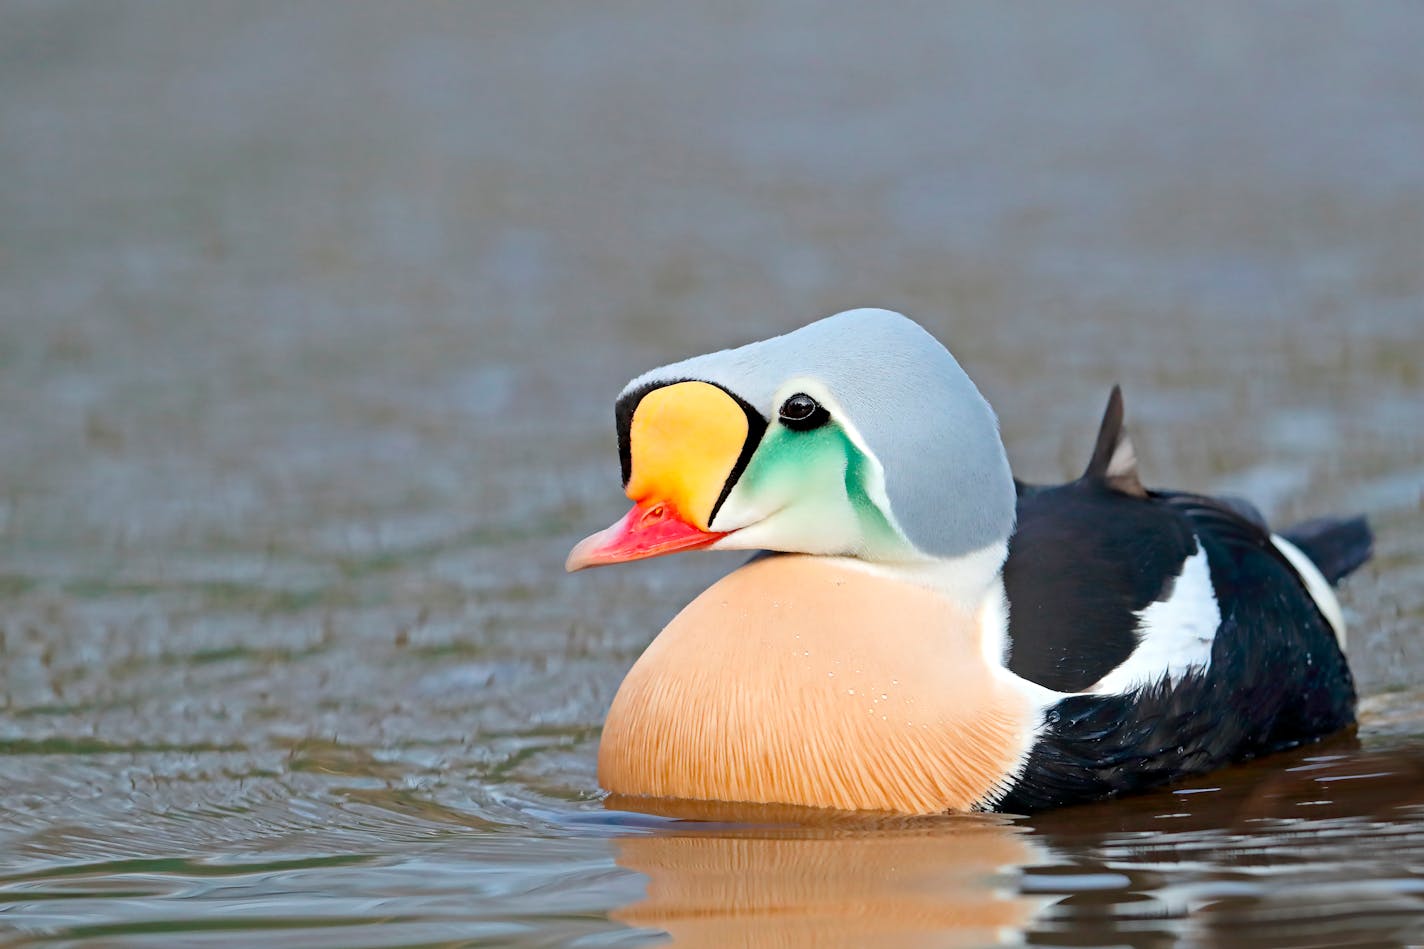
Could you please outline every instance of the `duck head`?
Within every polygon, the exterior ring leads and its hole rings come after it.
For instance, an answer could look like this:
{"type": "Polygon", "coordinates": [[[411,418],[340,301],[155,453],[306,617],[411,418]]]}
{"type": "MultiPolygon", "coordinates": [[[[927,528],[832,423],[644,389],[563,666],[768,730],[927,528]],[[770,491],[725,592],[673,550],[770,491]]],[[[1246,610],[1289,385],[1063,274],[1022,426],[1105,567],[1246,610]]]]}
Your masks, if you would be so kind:
{"type": "Polygon", "coordinates": [[[951,354],[933,337],[910,319],[884,309],[858,309],[831,316],[783,336],[670,364],[637,377],[620,393],[615,412],[624,487],[634,506],[620,521],[578,543],[566,561],[569,571],[700,548],[762,550],[851,557],[875,563],[903,564],[956,558],[1006,544],[1015,518],[1015,489],[993,411],[951,354]]]}

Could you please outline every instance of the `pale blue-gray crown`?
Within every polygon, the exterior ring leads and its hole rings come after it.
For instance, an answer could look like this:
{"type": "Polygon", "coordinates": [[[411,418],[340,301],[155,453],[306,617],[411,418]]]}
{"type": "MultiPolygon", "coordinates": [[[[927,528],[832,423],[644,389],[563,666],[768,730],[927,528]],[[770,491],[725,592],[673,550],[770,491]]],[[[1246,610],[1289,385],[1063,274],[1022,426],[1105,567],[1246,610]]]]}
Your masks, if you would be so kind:
{"type": "Polygon", "coordinates": [[[926,554],[942,557],[959,556],[1008,539],[1015,523],[1016,492],[993,410],[951,354],[932,336],[909,318],[885,309],[856,309],[825,318],[782,336],[689,359],[647,372],[627,385],[625,393],[661,381],[696,379],[716,384],[747,401],[769,420],[776,419],[775,395],[784,382],[796,377],[816,379],[831,392],[884,470],[886,492],[894,515],[910,542],[926,554]]]}

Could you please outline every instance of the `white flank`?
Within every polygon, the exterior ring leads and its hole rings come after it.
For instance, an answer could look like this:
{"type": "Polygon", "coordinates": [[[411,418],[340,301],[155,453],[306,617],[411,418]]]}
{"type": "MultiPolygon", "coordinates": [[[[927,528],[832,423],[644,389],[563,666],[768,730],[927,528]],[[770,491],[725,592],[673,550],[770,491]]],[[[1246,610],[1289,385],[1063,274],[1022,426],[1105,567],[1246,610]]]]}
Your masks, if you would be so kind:
{"type": "Polygon", "coordinates": [[[1221,620],[1220,611],[1211,582],[1209,565],[1205,550],[1199,546],[1197,552],[1187,558],[1168,598],[1148,605],[1138,616],[1139,645],[1125,661],[1088,690],[1100,694],[1119,694],[1169,678],[1175,681],[1192,671],[1201,671],[1209,667],[1214,639],[1221,620]]]}
{"type": "Polygon", "coordinates": [[[1293,566],[1319,609],[1331,626],[1342,649],[1346,646],[1346,626],[1340,604],[1329,584],[1316,566],[1304,552],[1283,537],[1272,534],[1272,542],[1293,566]]]}

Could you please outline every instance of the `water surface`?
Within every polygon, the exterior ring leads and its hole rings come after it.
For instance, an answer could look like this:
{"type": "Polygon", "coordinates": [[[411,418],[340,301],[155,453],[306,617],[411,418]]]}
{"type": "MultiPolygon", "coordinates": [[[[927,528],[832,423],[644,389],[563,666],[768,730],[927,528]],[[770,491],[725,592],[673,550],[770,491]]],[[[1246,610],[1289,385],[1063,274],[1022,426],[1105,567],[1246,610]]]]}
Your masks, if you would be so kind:
{"type": "Polygon", "coordinates": [[[0,932],[15,945],[621,945],[654,942],[969,945],[1000,939],[1051,945],[1385,945],[1424,941],[1424,696],[1424,162],[1424,19],[1417,5],[1077,6],[1071,16],[1036,9],[718,5],[300,6],[15,2],[0,11],[0,932]],[[1250,495],[1273,520],[1363,510],[1377,527],[1378,555],[1345,589],[1352,664],[1367,700],[1360,733],[1141,798],[1021,820],[969,817],[894,823],[757,812],[695,823],[608,810],[593,777],[599,723],[623,673],[663,622],[737,559],[705,555],[565,578],[560,565],[573,541],[621,513],[610,403],[624,381],[645,368],[866,303],[906,309],[946,341],[997,407],[1015,470],[1034,481],[1081,470],[1108,387],[1120,380],[1147,482],[1250,495]]]}

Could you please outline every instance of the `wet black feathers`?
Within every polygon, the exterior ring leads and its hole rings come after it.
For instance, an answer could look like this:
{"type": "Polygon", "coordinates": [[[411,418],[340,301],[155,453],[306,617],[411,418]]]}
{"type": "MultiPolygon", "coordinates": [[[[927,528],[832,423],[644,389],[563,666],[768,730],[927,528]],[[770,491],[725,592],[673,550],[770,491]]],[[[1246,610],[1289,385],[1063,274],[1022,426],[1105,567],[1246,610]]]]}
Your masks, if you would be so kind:
{"type": "Polygon", "coordinates": [[[1135,455],[1123,427],[1123,406],[1120,388],[1113,388],[1088,468],[1079,480],[1060,486],[1019,486],[1018,519],[1003,574],[1010,608],[1008,669],[1027,679],[1058,691],[1086,689],[1128,658],[1137,645],[1138,614],[1151,603],[1167,597],[1184,561],[1198,548],[1189,523],[1180,513],[1151,499],[1138,479],[1135,455]]]}
{"type": "Polygon", "coordinates": [[[1175,683],[1161,682],[1126,695],[1072,696],[1047,711],[1044,730],[1018,781],[997,805],[1004,811],[1024,812],[1142,790],[1189,775],[1310,741],[1343,728],[1354,721],[1355,694],[1351,674],[1335,635],[1304,591],[1288,563],[1259,544],[1263,534],[1257,526],[1236,517],[1236,528],[1217,533],[1209,525],[1224,527],[1231,511],[1202,498],[1180,494],[1164,500],[1193,520],[1202,515],[1202,536],[1223,618],[1214,643],[1210,668],[1175,683]]]}
{"type": "MultiPolygon", "coordinates": [[[[1146,605],[1168,597],[1185,560],[1201,546],[1207,555],[1213,589],[1222,615],[1208,669],[1174,683],[1163,681],[1128,694],[1070,696],[1051,708],[1022,774],[998,807],[1020,813],[1136,791],[1326,735],[1353,722],[1355,697],[1352,677],[1333,631],[1308,594],[1294,568],[1273,543],[1264,518],[1248,501],[1142,489],[1131,447],[1122,430],[1122,399],[1115,387],[1088,469],[1078,481],[1051,487],[1019,485],[1019,523],[1004,572],[1010,608],[1008,668],[1027,679],[1061,691],[1084,690],[1129,657],[1137,644],[1137,616],[1146,605]]],[[[1362,519],[1311,522],[1286,533],[1334,582],[1368,558],[1371,536],[1362,519]]]]}
{"type": "Polygon", "coordinates": [[[1178,512],[1152,501],[1122,495],[1095,481],[1081,480],[1060,486],[1040,489],[1019,499],[1018,526],[1011,540],[1003,575],[1009,603],[1009,670],[1027,679],[1058,691],[1076,691],[1090,686],[1128,658],[1137,645],[1138,614],[1150,604],[1167,596],[1186,559],[1198,549],[1189,524],[1178,512]]]}

